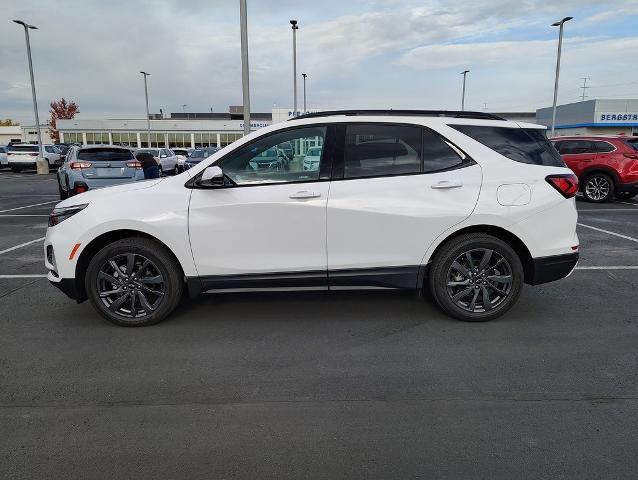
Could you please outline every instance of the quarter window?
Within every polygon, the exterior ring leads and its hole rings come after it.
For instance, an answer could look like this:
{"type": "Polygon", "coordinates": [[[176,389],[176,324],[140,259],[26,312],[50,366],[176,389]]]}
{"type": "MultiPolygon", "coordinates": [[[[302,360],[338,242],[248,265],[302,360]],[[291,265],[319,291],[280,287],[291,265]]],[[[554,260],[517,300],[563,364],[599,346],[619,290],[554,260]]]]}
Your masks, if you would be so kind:
{"type": "Polygon", "coordinates": [[[597,152],[603,153],[607,153],[611,152],[615,150],[614,146],[608,142],[604,141],[593,141],[594,145],[597,152]]]}
{"type": "Polygon", "coordinates": [[[318,162],[305,162],[309,148],[323,146],[326,135],[326,127],[309,127],[288,130],[263,137],[254,142],[242,147],[238,150],[222,160],[220,165],[225,175],[238,185],[248,185],[278,183],[303,182],[315,181],[319,179],[320,171],[319,166],[324,154],[319,154],[318,162]]]}
{"type": "Polygon", "coordinates": [[[547,138],[544,130],[531,128],[520,128],[467,125],[448,125],[455,129],[504,156],[514,161],[527,164],[564,167],[565,165],[554,146],[547,138]]]}
{"type": "Polygon", "coordinates": [[[356,178],[421,173],[421,161],[422,129],[418,127],[376,124],[353,124],[347,126],[344,156],[344,178],[356,178]]]}

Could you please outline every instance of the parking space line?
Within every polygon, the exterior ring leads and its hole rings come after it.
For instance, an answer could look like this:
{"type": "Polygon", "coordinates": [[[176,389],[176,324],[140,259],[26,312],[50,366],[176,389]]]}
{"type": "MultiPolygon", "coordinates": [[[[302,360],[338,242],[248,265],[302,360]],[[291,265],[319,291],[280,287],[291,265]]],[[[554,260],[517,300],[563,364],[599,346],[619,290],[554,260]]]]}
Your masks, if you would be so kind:
{"type": "Polygon", "coordinates": [[[638,269],[638,266],[578,266],[574,269],[577,270],[634,270],[638,269]]]}
{"type": "Polygon", "coordinates": [[[27,246],[44,240],[47,237],[42,237],[37,239],[14,246],[7,249],[3,250],[0,251],[0,255],[3,254],[16,250],[25,246],[27,246]]]}
{"type": "Polygon", "coordinates": [[[638,204],[633,203],[629,202],[619,201],[614,202],[617,203],[618,203],[626,205],[630,205],[636,207],[638,207],[638,204]]]}
{"type": "Polygon", "coordinates": [[[577,223],[577,225],[591,229],[597,231],[611,235],[638,243],[638,239],[625,235],[610,231],[587,225],[581,223],[577,223]]]}
{"type": "Polygon", "coordinates": [[[5,217],[47,217],[50,215],[44,214],[0,214],[0,218],[5,217]]]}
{"type": "Polygon", "coordinates": [[[638,212],[638,208],[629,209],[625,208],[616,208],[612,209],[586,209],[578,210],[579,214],[581,212],[603,212],[606,214],[612,212],[638,212]]]}
{"type": "Polygon", "coordinates": [[[0,213],[3,213],[17,210],[29,208],[39,206],[55,203],[59,203],[59,199],[54,201],[43,202],[41,203],[35,204],[18,207],[2,210],[0,210],[0,213]]]}
{"type": "Polygon", "coordinates": [[[0,279],[11,279],[30,278],[46,278],[48,274],[25,274],[23,275],[0,275],[0,279]]]}

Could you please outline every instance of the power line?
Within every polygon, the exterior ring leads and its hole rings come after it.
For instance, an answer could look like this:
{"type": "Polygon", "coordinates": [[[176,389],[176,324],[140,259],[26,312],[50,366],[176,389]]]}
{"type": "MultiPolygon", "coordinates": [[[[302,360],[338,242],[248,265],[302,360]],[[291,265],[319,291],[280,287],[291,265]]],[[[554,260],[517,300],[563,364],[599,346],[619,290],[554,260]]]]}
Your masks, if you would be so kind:
{"type": "Polygon", "coordinates": [[[579,88],[583,89],[582,90],[582,99],[581,101],[585,102],[586,92],[587,88],[591,88],[586,85],[587,81],[591,79],[590,77],[584,77],[582,78],[583,82],[583,86],[579,88]]]}

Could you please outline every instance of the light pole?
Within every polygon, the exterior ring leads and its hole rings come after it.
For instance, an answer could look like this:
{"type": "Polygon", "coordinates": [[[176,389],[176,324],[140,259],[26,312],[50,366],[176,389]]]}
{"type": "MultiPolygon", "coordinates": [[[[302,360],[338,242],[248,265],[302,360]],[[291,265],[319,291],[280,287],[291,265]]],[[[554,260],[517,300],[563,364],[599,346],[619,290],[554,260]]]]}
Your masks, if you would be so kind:
{"type": "Polygon", "coordinates": [[[291,25],[293,34],[293,89],[294,93],[293,110],[293,117],[297,116],[297,86],[296,63],[296,32],[298,29],[297,20],[290,20],[291,25]]]}
{"type": "Polygon", "coordinates": [[[243,107],[244,129],[244,135],[248,135],[250,132],[250,103],[249,80],[248,38],[247,29],[247,9],[246,0],[240,0],[240,19],[241,41],[242,80],[243,107]]]}
{"type": "Polygon", "coordinates": [[[307,75],[306,73],[302,73],[303,81],[303,108],[304,114],[307,113],[306,102],[306,81],[307,75]]]}
{"type": "Polygon", "coordinates": [[[150,118],[148,98],[147,81],[147,76],[150,76],[151,74],[144,71],[139,71],[143,75],[144,81],[145,96],[146,106],[147,129],[147,136],[148,134],[147,140],[148,148],[152,147],[151,146],[150,127],[150,118]]]}
{"type": "Polygon", "coordinates": [[[554,136],[556,116],[556,109],[559,78],[560,64],[562,44],[563,31],[564,23],[572,19],[574,17],[564,17],[560,22],[556,22],[551,26],[559,26],[559,37],[557,59],[555,79],[552,113],[551,136],[554,136]]]}
{"type": "Polygon", "coordinates": [[[44,156],[38,110],[34,78],[29,36],[28,29],[37,29],[37,27],[20,20],[13,20],[14,22],[23,26],[24,28],[26,43],[27,53],[30,75],[33,103],[38,142],[40,160],[45,160],[44,156]]]}
{"type": "Polygon", "coordinates": [[[462,98],[461,107],[461,111],[464,111],[465,96],[466,86],[466,79],[467,73],[471,72],[468,70],[464,70],[464,71],[460,73],[463,75],[462,98]]]}

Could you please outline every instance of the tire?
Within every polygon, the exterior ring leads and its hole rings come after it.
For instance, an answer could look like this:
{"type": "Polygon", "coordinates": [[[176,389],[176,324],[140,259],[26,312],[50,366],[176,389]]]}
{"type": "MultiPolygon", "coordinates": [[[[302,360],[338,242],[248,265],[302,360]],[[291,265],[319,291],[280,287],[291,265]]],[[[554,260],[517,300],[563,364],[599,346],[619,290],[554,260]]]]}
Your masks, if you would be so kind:
{"type": "Polygon", "coordinates": [[[110,322],[122,326],[147,326],[159,323],[169,315],[177,305],[182,295],[183,287],[183,275],[177,262],[164,246],[153,240],[145,238],[133,237],[117,241],[102,248],[91,260],[88,266],[85,278],[85,288],[89,299],[95,309],[110,322]],[[133,259],[131,270],[134,276],[127,275],[130,259],[133,259]],[[109,292],[114,292],[109,295],[103,295],[109,292]],[[146,302],[145,307],[142,296],[146,302]]]}
{"type": "Polygon", "coordinates": [[[633,198],[637,195],[638,195],[638,192],[618,192],[615,194],[615,198],[619,200],[625,200],[633,198]]]}
{"type": "Polygon", "coordinates": [[[614,198],[615,192],[615,185],[613,179],[608,174],[602,173],[595,173],[585,178],[582,189],[585,200],[594,203],[604,203],[614,198]]]}
{"type": "Polygon", "coordinates": [[[158,177],[160,177],[160,178],[164,175],[163,170],[161,165],[159,165],[158,168],[158,177]]]}
{"type": "Polygon", "coordinates": [[[482,322],[492,320],[504,314],[516,303],[521,292],[524,279],[524,273],[521,261],[517,254],[506,242],[485,233],[471,233],[458,236],[449,241],[435,255],[430,266],[428,276],[430,291],[434,299],[445,313],[459,320],[471,322],[482,322]],[[466,252],[469,252],[475,272],[469,272],[469,262],[466,252]],[[488,259],[482,270],[476,271],[481,265],[481,261],[488,259]]]}
{"type": "Polygon", "coordinates": [[[62,188],[58,183],[59,191],[60,200],[64,200],[68,198],[68,193],[62,190],[62,188]]]}

